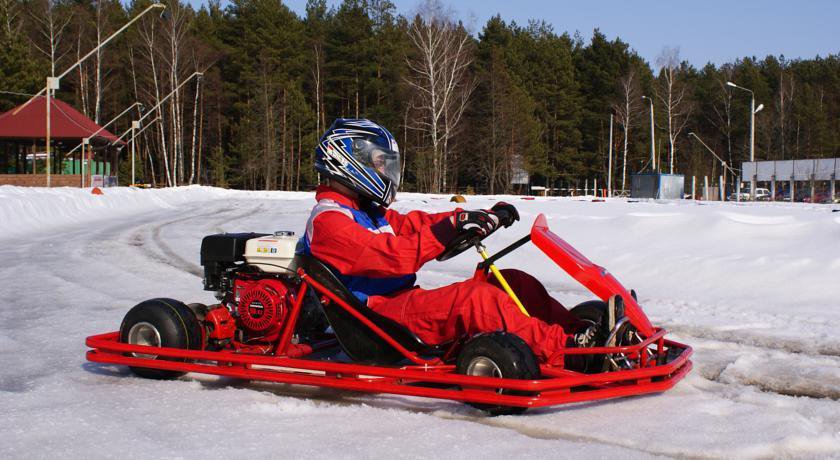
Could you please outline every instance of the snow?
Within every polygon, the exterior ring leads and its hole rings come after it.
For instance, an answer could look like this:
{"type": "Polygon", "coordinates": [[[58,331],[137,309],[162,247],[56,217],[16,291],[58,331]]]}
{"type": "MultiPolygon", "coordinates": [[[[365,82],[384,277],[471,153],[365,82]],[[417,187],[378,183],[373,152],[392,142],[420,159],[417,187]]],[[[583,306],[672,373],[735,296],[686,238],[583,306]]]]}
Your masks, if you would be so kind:
{"type": "MultiPolygon", "coordinates": [[[[162,190],[107,188],[102,196],[91,195],[89,189],[0,187],[0,406],[0,458],[70,458],[374,457],[447,458],[478,457],[693,457],[716,458],[798,457],[840,458],[840,245],[840,219],[830,206],[781,203],[712,203],[540,198],[530,201],[504,196],[467,197],[467,207],[486,207],[503,198],[519,208],[523,221],[487,239],[489,249],[498,249],[524,235],[538,213],[546,213],[551,229],[639,293],[639,300],[652,320],[695,348],[695,370],[672,390],[661,394],[532,410],[523,415],[491,418],[456,402],[239,381],[192,374],[176,381],[162,382],[134,378],[126,368],[89,363],[84,360],[85,336],[117,329],[126,310],[143,299],[162,296],[206,303],[214,299],[200,287],[198,251],[202,235],[223,231],[302,231],[313,200],[311,193],[233,191],[197,186],[162,190]]],[[[571,306],[592,296],[529,244],[500,261],[500,267],[520,267],[536,275],[561,302],[571,306]]],[[[420,272],[419,283],[430,288],[469,277],[478,257],[469,252],[444,263],[432,262],[420,272]]],[[[436,211],[454,208],[448,197],[402,193],[395,209],[436,211]]]]}

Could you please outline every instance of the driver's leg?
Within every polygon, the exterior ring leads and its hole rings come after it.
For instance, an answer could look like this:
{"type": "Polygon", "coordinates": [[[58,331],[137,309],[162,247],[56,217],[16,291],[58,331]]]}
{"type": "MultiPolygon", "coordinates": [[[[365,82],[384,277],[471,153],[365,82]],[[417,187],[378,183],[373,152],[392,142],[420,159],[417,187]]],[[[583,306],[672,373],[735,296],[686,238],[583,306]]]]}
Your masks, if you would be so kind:
{"type": "Polygon", "coordinates": [[[503,330],[516,334],[528,344],[539,358],[546,360],[566,344],[566,336],[561,326],[549,324],[535,317],[525,317],[505,292],[484,281],[468,280],[428,291],[418,288],[401,292],[391,296],[371,296],[368,301],[368,306],[377,312],[404,325],[429,345],[435,345],[483,332],[503,330]]]}
{"type": "MultiPolygon", "coordinates": [[[[584,325],[559,302],[550,295],[542,283],[530,274],[516,269],[502,269],[501,273],[514,292],[523,304],[530,315],[551,324],[560,324],[566,332],[574,332],[578,330],[584,325]]],[[[487,278],[489,283],[502,290],[501,285],[491,272],[487,278]]]]}

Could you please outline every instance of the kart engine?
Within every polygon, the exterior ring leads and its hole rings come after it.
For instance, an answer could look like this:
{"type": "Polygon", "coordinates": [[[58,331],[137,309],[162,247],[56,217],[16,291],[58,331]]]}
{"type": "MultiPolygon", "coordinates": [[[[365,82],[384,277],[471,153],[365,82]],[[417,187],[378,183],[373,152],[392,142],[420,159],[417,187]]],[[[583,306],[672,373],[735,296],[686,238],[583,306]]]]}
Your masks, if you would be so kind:
{"type": "Polygon", "coordinates": [[[235,279],[234,284],[235,301],[237,301],[236,310],[240,326],[251,335],[257,335],[267,337],[279,332],[289,308],[289,292],[284,283],[276,279],[267,278],[257,280],[235,279]]]}
{"type": "MultiPolygon", "coordinates": [[[[271,235],[256,233],[236,233],[209,235],[202,240],[201,263],[204,268],[204,289],[214,291],[220,303],[218,308],[211,308],[205,319],[209,329],[208,337],[214,347],[223,347],[232,340],[252,344],[271,342],[278,338],[292,308],[294,295],[298,287],[292,268],[297,240],[292,232],[280,231],[271,235]]],[[[310,289],[303,300],[296,319],[293,341],[307,341],[322,334],[328,326],[318,297],[310,289]]]]}

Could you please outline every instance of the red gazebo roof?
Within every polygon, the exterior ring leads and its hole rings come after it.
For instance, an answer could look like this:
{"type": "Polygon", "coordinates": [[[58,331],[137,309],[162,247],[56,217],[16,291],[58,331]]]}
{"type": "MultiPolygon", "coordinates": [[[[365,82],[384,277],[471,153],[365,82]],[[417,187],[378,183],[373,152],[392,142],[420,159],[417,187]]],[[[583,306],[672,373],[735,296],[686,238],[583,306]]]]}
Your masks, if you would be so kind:
{"type": "MultiPolygon", "coordinates": [[[[60,100],[52,98],[50,114],[51,124],[51,138],[56,140],[71,139],[81,142],[82,138],[96,137],[112,142],[120,142],[115,135],[101,127],[68,104],[60,100]],[[92,136],[97,131],[96,135],[92,136]]],[[[0,139],[44,139],[46,135],[46,104],[44,96],[39,96],[16,114],[13,113],[17,108],[11,110],[0,115],[0,139]]]]}

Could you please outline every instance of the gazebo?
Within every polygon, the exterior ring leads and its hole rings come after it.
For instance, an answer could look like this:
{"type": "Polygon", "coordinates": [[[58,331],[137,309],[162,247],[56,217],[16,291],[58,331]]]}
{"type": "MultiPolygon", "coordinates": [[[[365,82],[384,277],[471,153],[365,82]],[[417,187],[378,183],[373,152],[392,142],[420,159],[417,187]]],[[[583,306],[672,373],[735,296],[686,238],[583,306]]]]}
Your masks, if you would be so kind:
{"type": "MultiPolygon", "coordinates": [[[[85,180],[89,184],[95,176],[103,184],[114,181],[107,179],[116,174],[116,150],[108,147],[123,143],[115,135],[101,127],[65,102],[52,98],[50,114],[51,127],[50,172],[51,176],[50,183],[54,186],[80,186],[82,182],[82,172],[89,176],[91,181],[85,180]],[[89,139],[90,145],[86,149],[76,148],[85,139],[89,139]]],[[[16,108],[0,115],[0,185],[47,186],[45,145],[46,133],[46,103],[44,97],[38,97],[15,114],[16,108]]]]}

